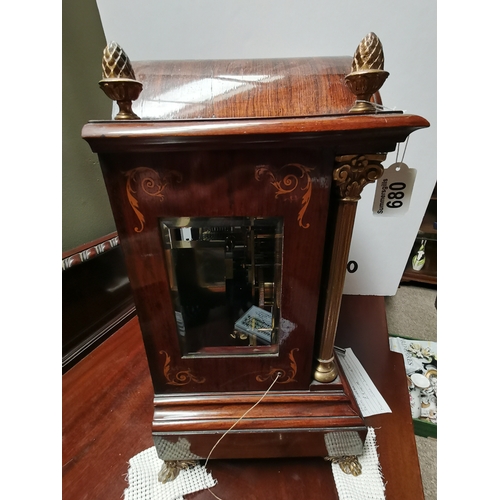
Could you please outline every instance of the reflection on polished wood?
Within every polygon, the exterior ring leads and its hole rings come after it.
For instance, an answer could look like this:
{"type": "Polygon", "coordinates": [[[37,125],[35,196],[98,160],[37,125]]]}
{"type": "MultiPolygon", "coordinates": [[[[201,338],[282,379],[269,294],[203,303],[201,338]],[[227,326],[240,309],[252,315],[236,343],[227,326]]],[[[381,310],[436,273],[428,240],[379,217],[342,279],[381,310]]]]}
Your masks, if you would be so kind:
{"type": "Polygon", "coordinates": [[[150,61],[133,61],[136,78],[145,85],[135,110],[142,120],[217,119],[244,117],[260,118],[271,117],[316,116],[347,113],[354,102],[355,97],[344,84],[344,75],[350,71],[352,57],[303,58],[236,60],[150,61]]]}
{"type": "MultiPolygon", "coordinates": [[[[133,319],[63,376],[63,471],[62,486],[63,498],[70,500],[120,499],[127,485],[126,478],[129,458],[153,445],[151,430],[153,390],[142,339],[137,320],[133,319]]],[[[424,500],[402,356],[388,350],[388,338],[383,297],[345,296],[338,325],[337,344],[342,347],[351,347],[365,368],[391,409],[392,413],[367,417],[366,424],[375,428],[382,471],[386,484],[386,499],[391,500],[409,499],[424,500]]],[[[272,498],[279,500],[313,500],[338,499],[330,464],[322,458],[278,459],[211,460],[208,467],[219,483],[211,490],[224,500],[272,498]]],[[[214,498],[208,490],[185,496],[187,500],[206,500],[214,498]]]]}
{"type": "MultiPolygon", "coordinates": [[[[276,144],[300,146],[323,140],[326,147],[336,146],[336,154],[363,154],[394,150],[398,142],[403,142],[410,132],[430,125],[424,118],[392,111],[368,115],[348,115],[356,99],[345,84],[345,76],[351,69],[352,57],[334,57],[238,60],[170,61],[138,61],[133,63],[136,79],[143,83],[143,91],[133,106],[142,121],[128,122],[93,122],[84,126],[84,135],[94,151],[165,151],[198,144],[210,149],[221,147],[228,148],[243,144],[276,144]]],[[[376,94],[373,101],[381,105],[380,95],[376,94]]]]}

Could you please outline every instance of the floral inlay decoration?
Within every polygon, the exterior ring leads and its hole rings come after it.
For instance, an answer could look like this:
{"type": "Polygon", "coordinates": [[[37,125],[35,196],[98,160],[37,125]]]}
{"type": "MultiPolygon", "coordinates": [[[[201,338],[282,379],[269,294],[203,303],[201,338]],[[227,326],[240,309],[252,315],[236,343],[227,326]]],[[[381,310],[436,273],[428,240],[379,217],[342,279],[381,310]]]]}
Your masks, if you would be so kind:
{"type": "Polygon", "coordinates": [[[136,196],[140,187],[142,192],[152,197],[156,197],[163,201],[164,199],[164,190],[169,186],[182,181],[182,175],[175,170],[167,171],[162,178],[159,173],[153,169],[148,167],[138,167],[125,173],[127,180],[126,189],[128,201],[139,221],[140,226],[133,229],[139,233],[143,231],[145,224],[145,218],[139,207],[139,203],[136,196]]]}
{"type": "Polygon", "coordinates": [[[298,188],[304,192],[301,199],[301,207],[297,218],[299,226],[306,229],[310,227],[309,223],[304,224],[303,219],[311,199],[312,187],[312,182],[309,173],[315,169],[299,164],[294,163],[285,165],[278,170],[284,171],[284,176],[280,179],[271,169],[270,165],[261,165],[256,167],[255,174],[256,180],[260,181],[267,174],[270,178],[270,183],[276,190],[275,198],[278,199],[279,196],[288,196],[288,198],[292,198],[294,191],[298,188]],[[298,174],[292,173],[293,170],[298,170],[298,174]],[[287,170],[292,172],[286,173],[287,170]]]}

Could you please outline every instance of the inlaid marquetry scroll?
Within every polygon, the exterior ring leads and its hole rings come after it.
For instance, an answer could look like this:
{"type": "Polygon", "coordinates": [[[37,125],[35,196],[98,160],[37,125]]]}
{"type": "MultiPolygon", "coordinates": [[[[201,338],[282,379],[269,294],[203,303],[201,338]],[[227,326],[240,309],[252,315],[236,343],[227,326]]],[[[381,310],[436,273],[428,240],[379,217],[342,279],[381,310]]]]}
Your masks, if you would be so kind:
{"type": "Polygon", "coordinates": [[[285,370],[281,368],[274,368],[270,370],[268,374],[264,375],[258,375],[255,379],[259,382],[263,382],[268,381],[274,379],[278,376],[279,377],[277,383],[280,384],[284,384],[298,381],[294,378],[297,372],[297,364],[294,357],[294,352],[300,350],[297,348],[293,348],[290,352],[288,356],[290,361],[290,366],[288,370],[285,370]]]}
{"type": "Polygon", "coordinates": [[[256,167],[255,174],[256,180],[261,181],[266,174],[269,176],[271,185],[276,189],[276,193],[275,198],[283,196],[291,200],[301,198],[301,207],[298,214],[297,219],[299,226],[306,229],[310,227],[309,223],[304,224],[303,219],[311,199],[312,189],[312,182],[309,173],[315,169],[299,164],[286,164],[278,170],[282,176],[275,174],[269,165],[261,165],[256,167]],[[300,191],[304,192],[300,198],[300,191]],[[298,173],[293,172],[298,170],[298,173]]]}
{"type": "Polygon", "coordinates": [[[180,183],[182,180],[182,175],[176,170],[167,171],[162,178],[159,173],[153,169],[148,167],[139,167],[126,172],[127,181],[126,188],[127,198],[131,207],[138,218],[140,226],[134,228],[135,232],[141,233],[145,226],[145,218],[140,209],[137,196],[139,189],[145,194],[152,197],[157,197],[160,201],[164,201],[164,191],[175,183],[180,183]]]}
{"type": "Polygon", "coordinates": [[[375,154],[373,155],[348,155],[340,156],[335,158],[336,163],[333,175],[333,179],[340,191],[340,196],[343,201],[358,201],[361,197],[361,192],[367,184],[374,182],[382,176],[384,170],[381,164],[386,158],[386,154],[375,154]]]}
{"type": "Polygon", "coordinates": [[[193,382],[193,383],[202,384],[206,381],[205,377],[199,377],[193,374],[190,369],[185,370],[181,370],[174,372],[171,366],[171,359],[169,355],[166,351],[160,351],[160,353],[165,355],[165,361],[163,371],[166,381],[168,385],[181,386],[186,385],[193,382]]]}

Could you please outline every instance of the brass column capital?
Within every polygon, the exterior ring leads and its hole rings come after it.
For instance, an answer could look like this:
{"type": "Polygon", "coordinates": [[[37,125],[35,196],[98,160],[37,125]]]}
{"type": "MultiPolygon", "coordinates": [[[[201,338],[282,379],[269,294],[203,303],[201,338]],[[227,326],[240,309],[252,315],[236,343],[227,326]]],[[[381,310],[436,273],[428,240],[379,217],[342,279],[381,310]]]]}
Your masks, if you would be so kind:
{"type": "Polygon", "coordinates": [[[381,164],[386,158],[386,154],[372,154],[370,155],[344,155],[335,157],[335,168],[333,174],[333,178],[340,191],[341,200],[346,201],[358,201],[361,197],[361,192],[367,184],[374,182],[382,176],[384,170],[381,164]]]}

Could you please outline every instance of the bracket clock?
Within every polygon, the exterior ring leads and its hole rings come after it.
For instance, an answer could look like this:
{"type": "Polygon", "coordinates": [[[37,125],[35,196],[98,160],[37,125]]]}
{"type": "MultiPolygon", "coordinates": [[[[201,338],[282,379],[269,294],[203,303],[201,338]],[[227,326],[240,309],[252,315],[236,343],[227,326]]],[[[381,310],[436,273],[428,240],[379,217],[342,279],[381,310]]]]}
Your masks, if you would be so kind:
{"type": "Polygon", "coordinates": [[[382,176],[385,155],[416,130],[430,125],[424,118],[395,111],[381,111],[379,89],[387,77],[381,42],[372,32],[361,41],[353,57],[327,57],[287,59],[135,62],[133,66],[120,46],[113,42],[104,49],[102,89],[114,102],[114,120],[89,122],[81,133],[99,159],[128,270],[155,393],[152,432],[158,455],[165,463],[160,479],[172,479],[178,470],[199,459],[322,456],[341,461],[347,472],[358,473],[355,457],[361,453],[367,429],[347,381],[337,361],[334,343],[356,206],[364,186],[382,176]]]}

